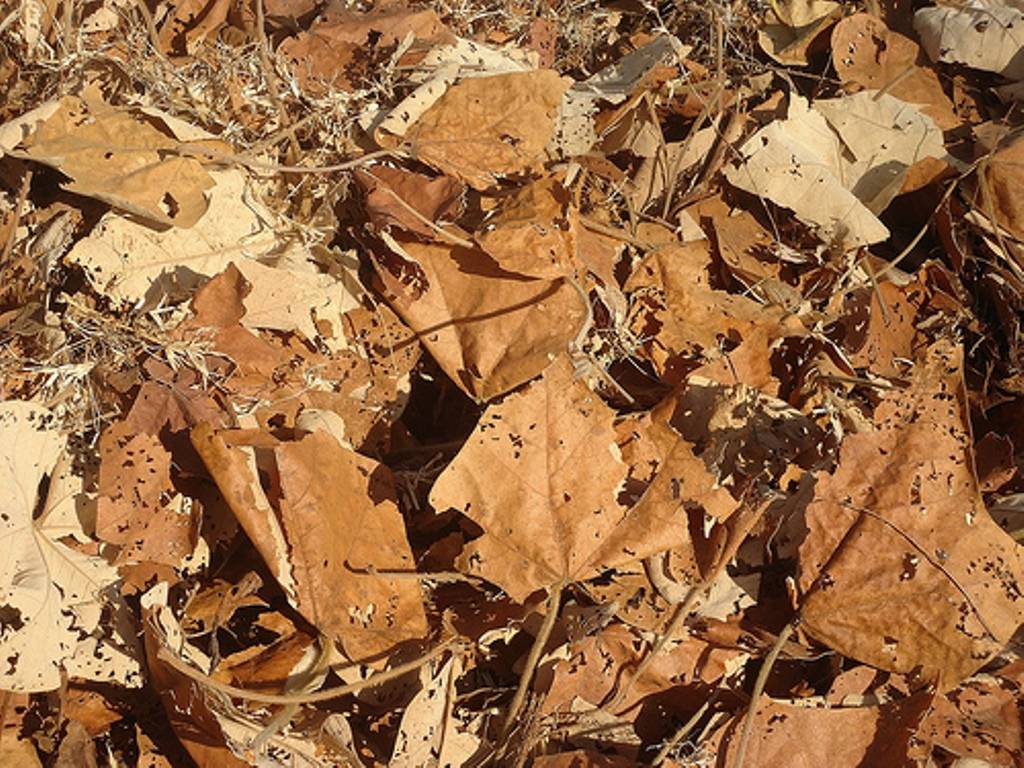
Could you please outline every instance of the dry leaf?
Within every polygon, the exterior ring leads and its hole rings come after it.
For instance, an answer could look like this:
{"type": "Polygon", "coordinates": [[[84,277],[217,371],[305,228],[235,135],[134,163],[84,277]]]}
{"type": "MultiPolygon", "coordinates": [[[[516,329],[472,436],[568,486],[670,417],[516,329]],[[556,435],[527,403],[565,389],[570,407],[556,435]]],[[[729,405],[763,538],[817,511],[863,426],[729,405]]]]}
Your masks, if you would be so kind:
{"type": "Polygon", "coordinates": [[[772,4],[773,13],[769,17],[773,21],[763,25],[758,31],[758,43],[762,50],[779,63],[792,66],[806,66],[808,62],[808,50],[821,33],[841,17],[841,8],[839,4],[830,0],[781,0],[772,4]]]}
{"type": "Polygon", "coordinates": [[[364,204],[369,221],[378,229],[395,226],[429,239],[437,238],[437,231],[425,222],[435,223],[442,217],[449,217],[456,213],[465,188],[462,184],[447,176],[433,178],[399,168],[383,166],[356,171],[355,178],[366,193],[364,204]]]}
{"type": "Polygon", "coordinates": [[[846,86],[855,85],[865,89],[879,90],[884,89],[894,97],[917,106],[943,130],[955,129],[960,123],[951,100],[947,97],[937,74],[932,68],[920,65],[922,57],[916,42],[887,28],[881,20],[868,14],[860,13],[845,18],[838,23],[832,33],[832,61],[837,73],[846,86]]]}
{"type": "Polygon", "coordinates": [[[163,225],[187,228],[195,224],[208,208],[204,192],[215,183],[197,160],[175,154],[181,145],[167,132],[159,130],[141,114],[101,104],[88,106],[77,98],[65,97],[59,110],[42,122],[24,142],[27,154],[35,161],[54,167],[72,180],[66,186],[70,191],[99,199],[126,212],[163,225]]]}
{"type": "MultiPolygon", "coordinates": [[[[912,737],[918,723],[927,710],[932,696],[924,693],[899,702],[877,706],[830,708],[796,705],[770,700],[759,705],[755,715],[752,737],[745,757],[744,768],[790,768],[794,766],[830,766],[834,768],[859,768],[863,766],[897,766],[917,764],[915,758],[920,757],[921,747],[912,737]]],[[[737,758],[737,745],[744,715],[730,721],[718,734],[728,742],[719,745],[717,751],[720,764],[732,766],[737,758]]]]}
{"type": "Polygon", "coordinates": [[[405,137],[413,154],[419,159],[481,190],[489,188],[505,175],[525,173],[538,169],[547,159],[545,148],[554,134],[555,120],[562,97],[571,82],[550,69],[467,79],[451,87],[406,132],[405,137]]]}
{"type": "Polygon", "coordinates": [[[877,216],[900,191],[911,166],[925,159],[945,157],[942,134],[932,120],[913,107],[887,94],[865,91],[851,96],[816,102],[812,108],[802,97],[791,93],[788,119],[774,121],[747,140],[740,150],[744,161],[725,172],[731,184],[794,211],[800,220],[817,229],[823,239],[853,247],[884,241],[890,233],[877,216]]]}
{"type": "Polygon", "coordinates": [[[962,63],[977,69],[997,73],[1014,80],[1024,79],[1024,52],[1021,41],[1020,30],[1024,24],[1024,11],[1011,0],[975,0],[960,7],[943,6],[922,8],[914,13],[914,29],[919,34],[922,46],[933,61],[962,63]]]}
{"type": "Polygon", "coordinates": [[[127,609],[115,592],[119,573],[100,557],[85,554],[57,540],[64,532],[60,527],[54,532],[48,529],[50,511],[56,506],[57,498],[48,498],[40,517],[33,519],[40,483],[54,466],[66,444],[52,414],[39,406],[27,402],[9,401],[0,404],[0,443],[6,447],[6,458],[0,464],[0,529],[4,555],[0,563],[0,600],[4,614],[0,650],[7,663],[0,673],[0,687],[13,691],[51,691],[60,687],[63,674],[135,687],[143,685],[130,628],[125,626],[127,609]]]}
{"type": "Polygon", "coordinates": [[[266,432],[216,431],[202,425],[193,432],[194,443],[236,517],[297,610],[325,635],[340,642],[351,659],[378,656],[405,640],[424,636],[427,628],[417,580],[377,576],[372,569],[409,571],[413,564],[400,513],[395,502],[393,481],[385,467],[346,448],[326,432],[318,431],[291,442],[280,443],[266,432]],[[257,466],[273,466],[273,487],[268,493],[261,484],[257,466]]]}
{"type": "Polygon", "coordinates": [[[467,443],[435,483],[430,498],[435,509],[455,508],[484,528],[484,536],[470,543],[460,559],[460,565],[500,586],[519,602],[532,592],[564,580],[583,580],[618,564],[634,561],[686,541],[685,509],[703,506],[724,516],[729,494],[712,489],[713,482],[677,435],[667,434],[660,441],[663,475],[634,509],[625,508],[618,499],[625,473],[611,422],[614,414],[582,382],[575,380],[570,363],[561,356],[529,387],[488,408],[467,443]]]}
{"type": "Polygon", "coordinates": [[[530,277],[552,279],[574,275],[578,270],[577,254],[579,231],[579,214],[572,202],[569,192],[555,178],[547,177],[525,186],[480,227],[475,238],[480,247],[496,260],[501,269],[530,277]]]}
{"type": "Polygon", "coordinates": [[[985,509],[972,472],[965,408],[962,401],[960,351],[949,342],[937,342],[918,364],[909,389],[887,395],[875,411],[875,431],[847,436],[836,473],[819,478],[814,501],[807,509],[808,536],[800,548],[800,588],[804,592],[803,625],[809,634],[845,655],[880,668],[900,672],[915,671],[944,690],[955,686],[999,651],[1024,620],[1024,600],[1019,586],[1024,575],[1024,560],[1019,546],[996,526],[985,509]]]}
{"type": "Polygon", "coordinates": [[[151,562],[177,567],[193,553],[197,540],[197,521],[176,493],[171,481],[171,456],[152,434],[138,433],[126,422],[120,422],[105,430],[100,441],[100,465],[96,526],[97,538],[124,547],[116,562],[151,562]]]}
{"type": "Polygon", "coordinates": [[[453,381],[469,395],[480,400],[488,400],[506,392],[538,375],[554,356],[565,350],[585,318],[586,310],[577,291],[563,280],[532,280],[504,271],[485,252],[443,243],[424,243],[396,236],[390,246],[400,249],[407,262],[421,268],[426,286],[422,294],[392,276],[387,267],[376,261],[377,271],[394,297],[390,303],[453,381]]]}

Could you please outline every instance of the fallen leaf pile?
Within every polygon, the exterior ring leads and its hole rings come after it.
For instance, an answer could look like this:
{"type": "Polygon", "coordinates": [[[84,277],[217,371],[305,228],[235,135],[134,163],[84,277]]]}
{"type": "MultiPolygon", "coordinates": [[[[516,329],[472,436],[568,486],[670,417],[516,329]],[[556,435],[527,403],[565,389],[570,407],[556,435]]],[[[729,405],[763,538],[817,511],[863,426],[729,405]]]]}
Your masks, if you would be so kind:
{"type": "Polygon", "coordinates": [[[0,18],[0,765],[42,766],[685,766],[970,768],[1024,765],[1024,119],[1024,6],[1014,0],[653,4],[266,0],[25,0],[0,18]]]}

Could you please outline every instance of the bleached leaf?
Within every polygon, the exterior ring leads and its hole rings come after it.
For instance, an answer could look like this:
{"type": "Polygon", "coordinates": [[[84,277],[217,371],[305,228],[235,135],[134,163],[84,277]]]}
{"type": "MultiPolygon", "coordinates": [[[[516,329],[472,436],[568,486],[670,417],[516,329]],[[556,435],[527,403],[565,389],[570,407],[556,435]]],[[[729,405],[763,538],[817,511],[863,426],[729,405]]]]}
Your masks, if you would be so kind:
{"type": "Polygon", "coordinates": [[[0,460],[0,569],[0,653],[8,663],[0,672],[0,688],[23,691],[48,691],[60,687],[62,669],[76,676],[135,687],[143,683],[134,653],[133,634],[116,593],[117,571],[101,558],[84,554],[56,540],[67,531],[63,519],[54,532],[47,530],[45,511],[38,521],[32,521],[41,480],[51,472],[66,444],[51,414],[40,406],[18,400],[0,403],[0,442],[7,452],[0,460]],[[111,642],[100,627],[101,621],[114,624],[116,642],[111,642]]]}
{"type": "Polygon", "coordinates": [[[971,0],[961,7],[938,6],[919,9],[915,14],[913,23],[925,50],[933,61],[965,64],[976,69],[997,73],[1014,80],[1024,79],[1024,9],[1009,2],[971,0]]]}
{"type": "Polygon", "coordinates": [[[741,148],[742,162],[725,172],[729,183],[794,211],[800,220],[817,229],[823,239],[838,241],[851,248],[887,240],[889,231],[877,216],[898,193],[909,169],[920,160],[945,156],[941,133],[933,120],[909,104],[884,93],[865,91],[850,96],[817,102],[812,106],[799,95],[792,94],[787,119],[774,121],[751,137],[741,148]]]}

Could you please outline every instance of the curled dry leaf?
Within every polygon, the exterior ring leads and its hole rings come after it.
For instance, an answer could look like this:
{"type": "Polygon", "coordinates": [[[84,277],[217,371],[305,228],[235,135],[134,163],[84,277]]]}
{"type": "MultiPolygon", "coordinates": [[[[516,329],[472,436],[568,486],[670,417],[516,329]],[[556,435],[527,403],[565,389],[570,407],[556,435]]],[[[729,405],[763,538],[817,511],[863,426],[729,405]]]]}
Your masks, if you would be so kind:
{"type": "Polygon", "coordinates": [[[829,0],[782,0],[772,3],[772,11],[767,22],[758,31],[758,43],[763,51],[781,64],[793,66],[806,66],[808,62],[808,51],[820,35],[841,17],[842,11],[840,4],[829,0]]]}
{"type": "Polygon", "coordinates": [[[805,335],[801,321],[780,307],[763,305],[749,298],[710,288],[706,273],[711,259],[707,240],[682,244],[674,243],[659,248],[639,263],[624,288],[632,294],[633,302],[629,323],[636,337],[645,340],[643,349],[665,382],[674,385],[680,383],[688,373],[698,369],[703,376],[728,384],[740,381],[768,392],[778,391],[770,360],[773,347],[784,337],[805,335]]]}
{"type": "Polygon", "coordinates": [[[23,143],[27,154],[32,160],[54,167],[72,180],[66,186],[72,192],[96,198],[129,213],[162,225],[187,228],[195,224],[208,208],[204,192],[215,183],[197,160],[179,155],[181,146],[168,129],[162,131],[154,126],[152,117],[135,111],[118,109],[105,104],[86,104],[79,99],[67,97],[61,101],[60,109],[41,123],[23,143]]]}
{"type": "Polygon", "coordinates": [[[820,477],[806,515],[809,533],[800,547],[800,588],[803,593],[804,626],[810,635],[848,656],[880,668],[900,672],[914,672],[946,689],[953,687],[999,651],[1024,620],[1024,597],[1020,590],[1024,569],[1022,549],[995,524],[984,506],[972,472],[966,412],[962,397],[960,350],[948,341],[939,341],[919,361],[909,389],[885,396],[875,410],[875,431],[848,436],[842,445],[839,464],[833,475],[820,477]]]}
{"type": "Polygon", "coordinates": [[[341,645],[353,660],[377,656],[406,640],[425,636],[427,628],[418,581],[376,575],[373,570],[413,570],[413,562],[389,470],[343,446],[325,431],[312,432],[292,442],[281,442],[265,432],[237,430],[215,431],[205,424],[193,430],[193,442],[230,507],[293,605],[318,629],[341,645]],[[272,485],[265,490],[257,468],[263,466],[272,471],[272,485]]]}
{"type": "Polygon", "coordinates": [[[379,258],[374,263],[391,296],[390,303],[452,380],[471,397],[487,401],[535,377],[574,339],[587,311],[577,291],[564,280],[532,280],[503,270],[489,255],[479,250],[439,242],[425,243],[397,236],[389,242],[400,258],[422,270],[425,290],[418,296],[411,286],[395,278],[379,258]]]}
{"type": "Polygon", "coordinates": [[[143,685],[131,628],[126,626],[127,610],[116,591],[119,575],[103,558],[81,552],[59,540],[66,534],[66,516],[59,520],[55,531],[48,528],[51,512],[61,500],[47,497],[40,517],[34,519],[40,482],[50,473],[66,445],[53,415],[38,405],[17,401],[0,402],[0,444],[5,446],[5,457],[0,463],[0,536],[3,555],[0,559],[0,606],[3,612],[3,631],[0,635],[0,652],[7,663],[0,672],[0,687],[13,691],[51,691],[60,687],[63,674],[135,687],[143,685]]]}
{"type": "Polygon", "coordinates": [[[481,190],[489,188],[505,175],[525,173],[539,168],[547,158],[545,148],[554,134],[555,120],[562,98],[571,81],[550,70],[537,70],[466,79],[451,87],[407,130],[405,137],[412,153],[419,159],[481,190]]]}

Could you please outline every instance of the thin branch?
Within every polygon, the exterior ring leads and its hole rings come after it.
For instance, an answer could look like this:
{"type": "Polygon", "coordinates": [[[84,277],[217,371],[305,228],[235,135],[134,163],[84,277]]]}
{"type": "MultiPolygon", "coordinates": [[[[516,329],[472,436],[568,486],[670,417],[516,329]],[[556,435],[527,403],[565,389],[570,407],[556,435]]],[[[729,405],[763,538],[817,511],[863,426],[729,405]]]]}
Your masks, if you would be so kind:
{"type": "Polygon", "coordinates": [[[652,768],[656,768],[664,762],[672,751],[681,741],[685,739],[714,702],[719,698],[721,692],[721,688],[716,688],[689,720],[685,722],[661,748],[651,763],[652,768]]]}
{"type": "Polygon", "coordinates": [[[0,252],[0,270],[6,265],[10,257],[17,238],[17,231],[30,188],[33,176],[32,169],[27,169],[13,209],[13,218],[8,235],[3,245],[2,252],[0,252]]]}
{"type": "Polygon", "coordinates": [[[763,693],[770,672],[782,649],[795,628],[799,624],[800,618],[799,614],[783,628],[769,652],[757,676],[744,722],[733,768],[739,768],[743,767],[760,697],[763,693]]]}
{"type": "Polygon", "coordinates": [[[537,666],[554,627],[560,609],[562,592],[566,584],[564,580],[551,587],[546,606],[547,613],[531,648],[519,681],[518,687],[509,708],[499,739],[502,744],[506,742],[524,703],[537,666]]]}
{"type": "Polygon", "coordinates": [[[390,669],[376,673],[364,680],[309,693],[273,694],[237,687],[221,682],[198,670],[178,657],[168,648],[162,646],[156,657],[177,671],[202,685],[232,697],[261,703],[286,705],[316,703],[331,700],[388,682],[418,669],[461,643],[459,638],[451,638],[420,657],[390,669]]]}

